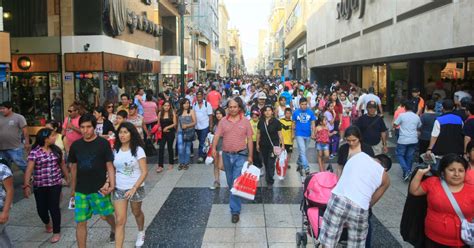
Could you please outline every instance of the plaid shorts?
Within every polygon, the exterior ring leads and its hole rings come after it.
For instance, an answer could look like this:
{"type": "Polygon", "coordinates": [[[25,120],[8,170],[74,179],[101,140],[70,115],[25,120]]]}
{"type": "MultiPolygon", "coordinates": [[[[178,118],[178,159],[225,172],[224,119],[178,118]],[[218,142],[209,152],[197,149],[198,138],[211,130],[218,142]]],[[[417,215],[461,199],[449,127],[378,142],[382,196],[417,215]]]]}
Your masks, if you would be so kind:
{"type": "Polygon", "coordinates": [[[365,247],[366,238],[368,233],[368,225],[369,211],[361,208],[347,198],[332,194],[327,206],[327,208],[324,214],[319,240],[322,245],[326,247],[336,247],[344,227],[348,227],[348,236],[347,247],[365,247]]]}
{"type": "Polygon", "coordinates": [[[114,213],[114,209],[110,199],[110,195],[102,196],[97,193],[88,194],[84,194],[76,192],[75,195],[75,219],[76,223],[83,222],[88,220],[94,215],[98,214],[102,216],[106,216],[110,215],[114,213]]]}

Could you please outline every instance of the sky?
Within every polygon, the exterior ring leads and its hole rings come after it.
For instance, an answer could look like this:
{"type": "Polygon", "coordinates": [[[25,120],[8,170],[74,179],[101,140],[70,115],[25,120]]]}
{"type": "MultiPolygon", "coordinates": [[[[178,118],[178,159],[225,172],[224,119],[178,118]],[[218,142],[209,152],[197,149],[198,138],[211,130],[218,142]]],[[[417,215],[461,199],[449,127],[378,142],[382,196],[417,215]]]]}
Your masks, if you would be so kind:
{"type": "Polygon", "coordinates": [[[268,25],[268,18],[270,14],[271,0],[219,0],[226,5],[229,15],[229,28],[237,28],[240,32],[243,52],[246,65],[249,60],[258,56],[258,33],[259,29],[266,29],[268,25]]]}

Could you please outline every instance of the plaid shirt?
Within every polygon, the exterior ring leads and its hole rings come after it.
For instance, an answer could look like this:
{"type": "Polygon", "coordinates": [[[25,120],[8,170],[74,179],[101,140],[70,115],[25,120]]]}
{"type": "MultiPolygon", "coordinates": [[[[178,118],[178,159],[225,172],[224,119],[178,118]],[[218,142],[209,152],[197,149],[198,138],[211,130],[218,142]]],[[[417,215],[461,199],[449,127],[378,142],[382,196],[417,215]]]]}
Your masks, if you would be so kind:
{"type": "Polygon", "coordinates": [[[6,192],[4,189],[3,185],[3,181],[9,177],[13,176],[11,171],[9,167],[5,165],[0,163],[0,211],[3,211],[4,203],[4,201],[6,197],[6,192]]]}
{"type": "Polygon", "coordinates": [[[44,151],[41,147],[36,147],[29,153],[28,158],[29,161],[33,161],[35,164],[34,168],[33,185],[35,187],[45,187],[50,186],[61,185],[62,173],[60,167],[61,161],[59,161],[59,157],[52,152],[48,153],[44,151]]]}

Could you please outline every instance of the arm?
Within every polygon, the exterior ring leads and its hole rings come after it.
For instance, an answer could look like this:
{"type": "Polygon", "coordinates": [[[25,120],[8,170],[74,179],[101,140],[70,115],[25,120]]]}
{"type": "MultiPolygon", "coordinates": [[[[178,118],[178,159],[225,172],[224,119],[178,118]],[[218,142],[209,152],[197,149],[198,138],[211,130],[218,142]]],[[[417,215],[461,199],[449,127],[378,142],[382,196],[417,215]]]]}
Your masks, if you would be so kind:
{"type": "Polygon", "coordinates": [[[3,186],[6,192],[6,196],[4,202],[4,206],[3,210],[0,215],[0,224],[4,224],[8,221],[9,217],[9,213],[13,200],[14,194],[13,177],[11,176],[3,180],[3,186]]]}
{"type": "Polygon", "coordinates": [[[248,152],[248,156],[247,161],[250,163],[248,164],[252,164],[253,160],[253,149],[254,149],[252,140],[252,136],[248,136],[247,139],[248,152]]]}
{"type": "Polygon", "coordinates": [[[378,104],[379,111],[379,115],[383,116],[383,110],[381,102],[380,104],[378,104]]]}
{"type": "Polygon", "coordinates": [[[388,152],[387,141],[387,132],[385,131],[381,133],[381,138],[383,146],[383,150],[385,154],[386,153],[388,152]]]}
{"type": "Polygon", "coordinates": [[[278,134],[280,142],[280,146],[284,149],[285,145],[284,147],[285,142],[284,144],[284,139],[282,133],[282,131],[278,131],[278,134]]]}
{"type": "Polygon", "coordinates": [[[24,197],[28,199],[31,194],[31,189],[30,180],[32,176],[34,168],[35,162],[31,160],[28,160],[27,167],[24,174],[24,178],[23,189],[24,197]]]}
{"type": "Polygon", "coordinates": [[[71,190],[71,197],[73,197],[75,196],[75,192],[77,176],[77,163],[71,163],[70,167],[71,175],[71,180],[70,184],[71,190]]]}
{"type": "Polygon", "coordinates": [[[209,130],[210,132],[213,128],[213,115],[211,115],[213,114],[209,115],[209,130]]]}
{"type": "Polygon", "coordinates": [[[61,164],[61,169],[65,179],[68,184],[70,183],[70,181],[69,172],[64,159],[62,159],[61,164]]]}
{"type": "Polygon", "coordinates": [[[386,171],[385,173],[384,171],[382,179],[382,183],[378,189],[377,187],[377,189],[372,196],[370,204],[370,207],[372,207],[378,202],[390,185],[390,179],[386,171]]]}
{"type": "Polygon", "coordinates": [[[316,134],[315,129],[315,121],[313,121],[315,120],[311,121],[311,128],[312,126],[311,131],[311,137],[315,137],[315,132],[316,134]]]}
{"type": "Polygon", "coordinates": [[[142,121],[142,128],[144,133],[145,133],[147,137],[150,137],[150,134],[146,125],[144,121],[142,121]]]}
{"type": "Polygon", "coordinates": [[[470,152],[466,150],[467,148],[467,146],[471,140],[471,139],[470,137],[466,135],[465,137],[464,135],[464,153],[466,154],[470,152]]]}
{"type": "Polygon", "coordinates": [[[133,196],[136,192],[137,189],[142,185],[146,178],[148,174],[148,170],[146,162],[146,158],[142,158],[138,160],[141,173],[140,177],[137,180],[133,187],[125,193],[125,197],[128,199],[133,196]]]}
{"type": "Polygon", "coordinates": [[[221,136],[217,133],[217,130],[214,135],[213,141],[212,144],[212,156],[215,158],[217,158],[217,152],[216,148],[219,140],[221,136]]]}
{"type": "Polygon", "coordinates": [[[257,130],[256,139],[256,148],[257,152],[260,152],[260,147],[259,145],[261,137],[261,133],[260,130],[257,130]]]}
{"type": "Polygon", "coordinates": [[[22,132],[25,139],[25,149],[28,150],[31,148],[29,136],[27,128],[27,126],[25,126],[22,128],[22,132]]]}
{"type": "Polygon", "coordinates": [[[104,195],[110,194],[114,189],[115,187],[115,166],[114,168],[112,161],[111,163],[110,161],[106,163],[107,175],[108,180],[107,180],[105,184],[100,190],[104,195]]]}
{"type": "Polygon", "coordinates": [[[427,167],[429,168],[422,169],[418,169],[417,173],[416,173],[411,182],[409,188],[409,193],[415,196],[419,196],[426,195],[426,193],[421,186],[421,181],[423,177],[426,173],[430,171],[430,166],[427,167]]]}

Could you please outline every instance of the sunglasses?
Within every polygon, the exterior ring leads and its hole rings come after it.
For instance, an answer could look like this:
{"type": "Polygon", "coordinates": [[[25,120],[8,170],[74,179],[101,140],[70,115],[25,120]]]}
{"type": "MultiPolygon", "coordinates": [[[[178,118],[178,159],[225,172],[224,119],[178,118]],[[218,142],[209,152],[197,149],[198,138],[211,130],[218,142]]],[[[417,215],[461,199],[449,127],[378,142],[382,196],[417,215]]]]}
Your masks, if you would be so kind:
{"type": "Polygon", "coordinates": [[[114,106],[113,105],[109,105],[109,106],[106,107],[108,108],[113,108],[114,106]]]}
{"type": "Polygon", "coordinates": [[[73,113],[71,112],[75,111],[77,110],[68,110],[69,113],[73,113]]]}

